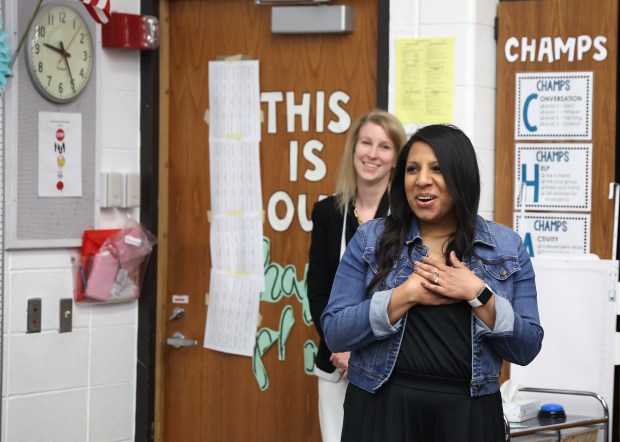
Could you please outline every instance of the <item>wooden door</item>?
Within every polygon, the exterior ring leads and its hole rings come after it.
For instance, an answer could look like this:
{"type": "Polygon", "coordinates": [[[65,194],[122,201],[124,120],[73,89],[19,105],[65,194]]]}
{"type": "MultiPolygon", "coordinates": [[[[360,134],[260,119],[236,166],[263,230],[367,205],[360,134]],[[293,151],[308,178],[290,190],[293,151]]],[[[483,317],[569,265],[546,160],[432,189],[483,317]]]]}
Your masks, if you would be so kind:
{"type": "MultiPolygon", "coordinates": [[[[591,145],[591,198],[591,210],[574,210],[568,205],[558,204],[559,211],[581,215],[585,213],[591,216],[590,243],[590,252],[604,259],[612,258],[613,201],[608,198],[609,184],[615,181],[616,135],[617,32],[618,14],[618,0],[599,0],[594,8],[589,0],[500,1],[498,11],[497,113],[496,130],[495,219],[504,224],[513,225],[515,189],[515,143],[541,143],[564,146],[591,145]],[[558,79],[581,73],[592,76],[591,89],[584,96],[590,96],[592,101],[591,113],[585,115],[591,125],[590,135],[579,139],[559,133],[545,139],[536,138],[515,140],[515,123],[521,116],[514,117],[517,99],[516,75],[526,73],[558,74],[558,79]]],[[[563,118],[563,114],[550,112],[551,118],[563,118]]],[[[557,210],[543,210],[545,215],[557,213],[557,210]]],[[[541,76],[542,80],[554,80],[554,76],[541,76]]],[[[569,99],[568,95],[550,98],[569,99]]]]}
{"type": "MultiPolygon", "coordinates": [[[[156,409],[157,439],[168,441],[319,441],[316,377],[308,372],[308,340],[318,344],[318,336],[304,307],[311,208],[321,195],[333,194],[336,172],[347,128],[356,116],[375,107],[377,74],[377,1],[346,0],[355,10],[354,33],[326,35],[275,35],[270,32],[271,7],[256,5],[253,0],[176,0],[160,4],[163,28],[162,67],[161,172],[163,193],[160,202],[160,251],[159,274],[160,295],[158,399],[156,409]],[[209,225],[210,196],[208,143],[209,127],[204,118],[209,105],[208,82],[208,63],[218,57],[239,54],[259,60],[263,118],[260,154],[263,202],[265,210],[264,235],[270,243],[265,265],[279,273],[268,281],[268,291],[275,302],[260,302],[261,327],[277,330],[284,307],[293,308],[294,324],[283,353],[274,344],[261,359],[269,385],[254,376],[252,358],[217,352],[202,347],[208,307],[204,298],[209,289],[210,266],[209,225]],[[160,343],[175,332],[181,332],[186,338],[199,340],[196,347],[175,349],[160,343]],[[307,109],[288,122],[292,107],[287,106],[287,98],[296,105],[308,103],[307,109]],[[182,319],[168,320],[175,306],[186,309],[182,319]],[[173,304],[173,295],[187,296],[188,304],[173,304]]],[[[330,5],[346,3],[333,0],[330,5]]]]}

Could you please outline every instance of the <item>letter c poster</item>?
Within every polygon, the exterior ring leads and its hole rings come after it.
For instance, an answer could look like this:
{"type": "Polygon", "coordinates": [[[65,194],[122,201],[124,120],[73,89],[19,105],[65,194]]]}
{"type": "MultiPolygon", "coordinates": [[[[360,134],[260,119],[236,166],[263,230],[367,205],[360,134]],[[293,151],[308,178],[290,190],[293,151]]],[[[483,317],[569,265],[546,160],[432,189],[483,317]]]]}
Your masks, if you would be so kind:
{"type": "Polygon", "coordinates": [[[555,72],[551,73],[516,73],[515,114],[515,139],[520,140],[552,139],[573,140],[591,140],[592,134],[593,72],[555,72]]]}

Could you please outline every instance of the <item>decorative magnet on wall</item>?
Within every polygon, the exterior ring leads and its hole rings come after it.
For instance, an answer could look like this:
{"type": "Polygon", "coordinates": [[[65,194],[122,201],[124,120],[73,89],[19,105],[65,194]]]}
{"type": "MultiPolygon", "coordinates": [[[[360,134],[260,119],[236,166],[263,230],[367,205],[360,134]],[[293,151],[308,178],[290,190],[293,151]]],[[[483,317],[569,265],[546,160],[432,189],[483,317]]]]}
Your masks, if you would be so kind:
{"type": "Polygon", "coordinates": [[[5,84],[7,83],[7,77],[11,75],[10,64],[11,58],[8,53],[11,46],[6,42],[7,32],[4,31],[3,26],[2,20],[0,20],[0,95],[1,95],[5,84]]]}
{"type": "Polygon", "coordinates": [[[105,24],[109,21],[111,12],[110,9],[110,0],[78,0],[83,3],[91,17],[98,23],[105,24]]]}
{"type": "Polygon", "coordinates": [[[102,26],[102,46],[115,48],[145,50],[152,50],[158,48],[160,43],[159,21],[156,17],[147,15],[140,15],[112,12],[110,20],[106,25],[102,26]]]}

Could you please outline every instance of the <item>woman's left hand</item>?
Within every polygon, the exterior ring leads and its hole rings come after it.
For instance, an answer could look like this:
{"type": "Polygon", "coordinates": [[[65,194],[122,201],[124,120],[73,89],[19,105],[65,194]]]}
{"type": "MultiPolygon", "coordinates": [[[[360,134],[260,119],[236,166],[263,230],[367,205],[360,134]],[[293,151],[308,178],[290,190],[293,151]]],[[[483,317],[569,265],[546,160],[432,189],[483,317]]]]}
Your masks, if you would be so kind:
{"type": "Polygon", "coordinates": [[[345,380],[347,379],[348,369],[348,364],[350,356],[350,352],[343,352],[339,353],[331,353],[330,360],[336,368],[342,375],[345,380]]]}
{"type": "Polygon", "coordinates": [[[413,271],[425,279],[422,283],[425,288],[443,296],[454,299],[465,300],[472,300],[484,285],[484,281],[477,276],[462,262],[457,258],[456,254],[453,250],[450,254],[451,267],[439,261],[429,257],[424,257],[421,262],[416,262],[413,271]]]}

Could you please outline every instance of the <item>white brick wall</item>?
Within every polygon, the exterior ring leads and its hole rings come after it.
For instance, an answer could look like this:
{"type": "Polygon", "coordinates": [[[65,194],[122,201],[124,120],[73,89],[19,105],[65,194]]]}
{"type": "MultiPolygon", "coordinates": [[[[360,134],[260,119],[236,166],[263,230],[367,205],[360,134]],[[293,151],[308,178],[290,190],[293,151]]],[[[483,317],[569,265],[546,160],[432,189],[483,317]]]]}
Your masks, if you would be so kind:
{"type": "MultiPolygon", "coordinates": [[[[412,38],[454,37],[454,110],[452,123],[458,126],[470,137],[477,152],[481,171],[482,189],[480,208],[481,215],[493,220],[493,212],[495,112],[495,84],[496,46],[493,34],[498,0],[391,0],[390,5],[390,74],[389,109],[394,112],[395,100],[395,39],[412,38]]],[[[409,131],[416,129],[409,127],[409,131]]]]}
{"type": "MultiPolygon", "coordinates": [[[[50,441],[77,442],[133,441],[135,415],[137,306],[135,302],[110,305],[73,305],[73,331],[59,334],[59,299],[73,297],[74,274],[71,260],[79,254],[77,249],[8,251],[5,260],[3,387],[2,422],[2,442],[50,441]],[[42,297],[42,333],[26,334],[27,299],[42,297]]],[[[99,110],[99,171],[140,172],[140,84],[138,52],[102,48],[99,31],[97,57],[99,110]]],[[[98,214],[99,228],[122,227],[126,211],[107,209],[98,214]]],[[[112,10],[139,14],[140,0],[112,0],[112,10]]],[[[128,212],[136,218],[139,213],[138,208],[128,212]]],[[[5,0],[6,4],[17,5],[18,0],[5,0]]]]}
{"type": "MultiPolygon", "coordinates": [[[[61,250],[25,250],[8,252],[5,263],[2,440],[6,442],[49,441],[77,442],[132,441],[134,436],[137,304],[128,303],[105,306],[74,305],[72,333],[58,334],[59,299],[73,296],[73,274],[71,260],[78,252],[74,249],[61,250]],[[42,297],[42,333],[26,334],[26,301],[33,297],[42,297]]],[[[495,43],[493,39],[493,20],[496,14],[497,0],[391,0],[391,50],[389,107],[394,110],[394,42],[395,38],[455,36],[455,99],[454,122],[470,136],[479,154],[483,181],[482,214],[492,218],[493,205],[495,78],[495,43]]],[[[100,147],[100,171],[139,172],[139,104],[140,100],[139,55],[136,51],[98,49],[100,147]]],[[[106,208],[99,216],[99,227],[120,227],[124,212],[106,208]]],[[[139,0],[112,0],[112,9],[120,12],[139,13],[139,0]]],[[[18,0],[5,0],[7,4],[16,5],[18,0]]],[[[138,210],[129,213],[137,217],[138,210]]]]}

